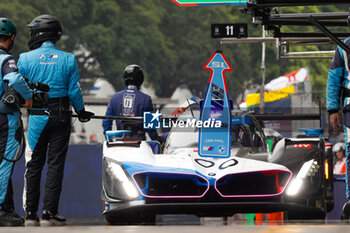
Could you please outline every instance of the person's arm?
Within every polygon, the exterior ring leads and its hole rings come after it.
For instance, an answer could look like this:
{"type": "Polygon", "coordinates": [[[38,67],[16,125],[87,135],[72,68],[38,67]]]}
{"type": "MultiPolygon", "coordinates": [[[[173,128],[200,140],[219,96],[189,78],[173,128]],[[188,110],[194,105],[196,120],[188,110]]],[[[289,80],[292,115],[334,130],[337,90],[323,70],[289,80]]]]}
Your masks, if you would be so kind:
{"type": "MultiPolygon", "coordinates": [[[[113,108],[114,104],[113,97],[112,97],[106,111],[106,116],[116,116],[116,112],[114,110],[114,106],[113,108]]],[[[102,125],[104,129],[104,132],[103,132],[105,135],[105,132],[112,129],[113,120],[105,119],[104,118],[102,125]]]]}
{"type": "Polygon", "coordinates": [[[70,60],[71,64],[73,64],[70,71],[70,74],[68,86],[68,95],[69,99],[73,106],[78,116],[79,121],[84,123],[89,121],[94,114],[94,113],[85,110],[83,99],[80,86],[80,82],[78,68],[76,59],[74,55],[71,55],[70,60]]]}
{"type": "Polygon", "coordinates": [[[70,74],[68,86],[68,96],[76,112],[82,111],[84,109],[84,105],[83,98],[81,92],[79,74],[78,69],[77,62],[74,55],[71,56],[69,61],[72,63],[71,71],[70,69],[70,74]]]}
{"type": "MultiPolygon", "coordinates": [[[[17,93],[19,93],[24,100],[31,100],[32,96],[33,96],[33,92],[29,87],[23,76],[18,72],[18,70],[15,59],[12,56],[5,60],[2,67],[3,80],[8,82],[8,85],[14,89],[17,93]]],[[[24,106],[27,107],[29,106],[24,106]]]]}
{"type": "Polygon", "coordinates": [[[340,105],[340,95],[341,87],[345,70],[344,60],[343,55],[343,51],[337,46],[328,74],[327,87],[326,100],[327,98],[327,110],[330,116],[330,123],[335,131],[339,131],[341,128],[340,114],[338,113],[340,105]]]}
{"type": "Polygon", "coordinates": [[[25,60],[25,56],[24,56],[21,54],[17,63],[18,71],[23,77],[27,77],[25,65],[26,64],[25,60]]]}

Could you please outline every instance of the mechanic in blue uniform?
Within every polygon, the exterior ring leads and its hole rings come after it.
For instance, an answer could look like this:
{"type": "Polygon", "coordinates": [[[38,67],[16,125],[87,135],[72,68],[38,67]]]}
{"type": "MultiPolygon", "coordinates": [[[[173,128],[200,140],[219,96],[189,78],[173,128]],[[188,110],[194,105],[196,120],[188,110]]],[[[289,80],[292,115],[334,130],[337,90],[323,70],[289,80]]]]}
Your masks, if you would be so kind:
{"type": "MultiPolygon", "coordinates": [[[[0,101],[0,181],[0,226],[23,226],[24,220],[14,212],[13,192],[11,179],[11,175],[13,171],[14,163],[13,161],[16,156],[19,145],[23,135],[23,130],[20,117],[20,112],[18,107],[14,105],[10,105],[6,104],[2,101],[0,101]]],[[[19,74],[15,60],[8,52],[13,47],[16,30],[15,24],[9,18],[0,18],[0,87],[1,99],[3,99],[5,94],[5,89],[6,83],[10,86],[26,100],[23,107],[32,107],[32,91],[28,86],[23,77],[19,74]]]]}
{"type": "MultiPolygon", "coordinates": [[[[143,71],[141,67],[135,64],[126,67],[123,76],[127,88],[114,94],[111,99],[106,112],[106,116],[119,116],[128,117],[139,116],[143,116],[143,112],[148,111],[153,111],[153,106],[152,102],[151,97],[145,94],[139,90],[144,80],[144,76],[143,71]]],[[[146,140],[145,131],[143,128],[143,124],[137,124],[128,122],[124,122],[117,120],[116,122],[118,130],[131,130],[132,134],[131,138],[137,138],[142,140],[146,140]]],[[[159,138],[156,129],[147,129],[147,132],[151,139],[160,141],[160,136],[159,138]]],[[[112,128],[113,121],[105,119],[103,122],[104,133],[112,128]]]]}
{"type": "MultiPolygon", "coordinates": [[[[350,155],[349,157],[350,149],[350,87],[349,56],[339,45],[335,52],[330,68],[328,75],[327,88],[327,92],[326,96],[327,100],[327,110],[330,116],[330,123],[335,131],[340,131],[342,126],[344,130],[346,148],[346,194],[348,201],[344,204],[343,209],[343,214],[348,217],[350,217],[350,155]],[[341,117],[339,111],[343,103],[343,126],[341,122],[341,117]],[[341,99],[340,92],[343,91],[343,98],[341,99]]],[[[350,37],[343,41],[350,49],[350,37]]]]}
{"type": "Polygon", "coordinates": [[[26,215],[26,226],[35,226],[42,225],[46,226],[67,224],[65,218],[58,214],[59,199],[61,194],[65,160],[69,142],[71,130],[71,119],[70,102],[77,113],[78,117],[81,122],[85,122],[89,121],[93,113],[85,111],[82,94],[81,95],[79,76],[76,58],[73,54],[62,51],[54,45],[60,39],[62,32],[61,24],[55,17],[48,15],[40,15],[33,20],[28,26],[30,30],[30,38],[28,45],[31,52],[21,53],[18,65],[21,74],[29,79],[30,82],[41,82],[50,85],[48,105],[47,108],[29,109],[28,138],[28,144],[26,152],[26,161],[25,188],[23,198],[23,204],[26,215]],[[45,163],[47,149],[48,153],[47,163],[48,165],[43,203],[43,209],[41,222],[40,223],[37,214],[39,202],[41,173],[45,163]]]}

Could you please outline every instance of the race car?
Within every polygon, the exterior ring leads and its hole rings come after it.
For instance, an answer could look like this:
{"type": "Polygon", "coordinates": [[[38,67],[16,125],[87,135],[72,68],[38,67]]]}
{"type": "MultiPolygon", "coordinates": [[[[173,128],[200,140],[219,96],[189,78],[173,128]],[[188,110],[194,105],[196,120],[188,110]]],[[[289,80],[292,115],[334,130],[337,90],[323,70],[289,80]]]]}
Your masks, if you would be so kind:
{"type": "MultiPolygon", "coordinates": [[[[321,219],[333,208],[333,182],[331,145],[326,143],[318,130],[307,130],[307,134],[296,138],[284,138],[274,131],[263,128],[260,123],[263,118],[256,116],[249,112],[232,111],[222,70],[230,69],[221,53],[216,52],[205,67],[209,67],[212,71],[204,99],[200,102],[191,104],[173,123],[169,122],[172,127],[165,144],[164,151],[160,153],[158,142],[136,140],[128,135],[130,131],[106,131],[107,140],[103,146],[102,171],[102,199],[104,203],[104,217],[109,224],[154,224],[157,215],[190,214],[201,217],[230,216],[239,213],[256,213],[285,212],[288,219],[321,219]],[[206,124],[211,126],[205,128],[206,124]]],[[[160,115],[158,111],[151,121],[160,115]]]]}
{"type": "MultiPolygon", "coordinates": [[[[244,112],[236,112],[233,117],[235,123],[232,128],[231,154],[229,158],[221,158],[201,157],[198,153],[198,130],[194,128],[192,132],[175,128],[171,130],[165,145],[164,153],[156,154],[157,142],[135,141],[124,141],[123,137],[128,131],[114,131],[107,133],[108,141],[104,144],[103,153],[103,187],[102,198],[105,202],[104,216],[109,224],[154,223],[156,214],[193,214],[201,217],[206,216],[231,216],[237,213],[265,213],[281,211],[286,212],[289,219],[315,219],[324,218],[326,213],[332,209],[333,203],[332,154],[329,146],[322,137],[306,136],[299,138],[283,138],[275,133],[266,135],[257,120],[252,114],[244,112]],[[272,146],[274,151],[268,152],[272,146]]],[[[194,118],[198,117],[199,111],[190,106],[179,119],[190,119],[186,113],[190,113],[194,118]]]]}

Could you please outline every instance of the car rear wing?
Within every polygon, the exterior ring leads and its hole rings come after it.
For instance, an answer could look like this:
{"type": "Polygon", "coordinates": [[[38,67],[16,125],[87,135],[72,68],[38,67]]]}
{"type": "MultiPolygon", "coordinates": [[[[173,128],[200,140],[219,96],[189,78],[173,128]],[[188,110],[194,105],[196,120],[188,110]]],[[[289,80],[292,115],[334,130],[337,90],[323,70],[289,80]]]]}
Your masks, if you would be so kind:
{"type": "Polygon", "coordinates": [[[322,115],[321,107],[321,103],[319,101],[318,113],[310,114],[289,114],[291,113],[285,114],[281,113],[271,114],[256,114],[252,113],[256,119],[260,121],[277,120],[318,120],[319,122],[320,128],[322,127],[321,123],[322,115]]]}
{"type": "Polygon", "coordinates": [[[263,121],[268,120],[317,120],[321,121],[321,113],[317,114],[253,114],[256,119],[259,120],[263,121]]]}
{"type": "Polygon", "coordinates": [[[298,128],[299,131],[301,131],[305,132],[305,136],[308,137],[315,137],[315,136],[320,138],[323,136],[324,130],[322,127],[322,123],[321,121],[322,117],[321,112],[321,107],[319,104],[319,112],[314,114],[285,114],[281,113],[271,114],[256,114],[252,113],[253,116],[259,121],[272,121],[277,120],[275,121],[286,120],[300,120],[304,121],[307,120],[311,120],[309,121],[315,120],[319,121],[319,128],[298,128]]]}

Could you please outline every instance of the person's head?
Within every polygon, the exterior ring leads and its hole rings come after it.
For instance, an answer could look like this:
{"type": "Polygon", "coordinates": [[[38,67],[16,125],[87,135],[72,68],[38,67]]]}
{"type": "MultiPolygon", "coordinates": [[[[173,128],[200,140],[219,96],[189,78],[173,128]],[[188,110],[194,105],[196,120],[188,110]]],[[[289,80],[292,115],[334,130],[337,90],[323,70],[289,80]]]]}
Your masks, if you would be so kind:
{"type": "Polygon", "coordinates": [[[343,143],[337,143],[333,146],[332,151],[335,153],[338,160],[343,159],[341,158],[345,157],[345,144],[343,143]]]}
{"type": "Polygon", "coordinates": [[[29,27],[30,33],[30,39],[28,43],[29,49],[33,50],[41,46],[42,43],[48,40],[49,40],[55,43],[61,38],[62,33],[62,29],[61,24],[57,18],[53,16],[49,15],[41,15],[33,19],[31,23],[27,25],[29,27]]]}
{"type": "Polygon", "coordinates": [[[16,27],[13,21],[7,18],[0,18],[0,45],[2,46],[9,51],[10,50],[13,48],[15,35],[16,35],[16,27]]]}
{"type": "Polygon", "coordinates": [[[135,64],[131,65],[128,65],[125,69],[123,76],[125,83],[126,86],[130,85],[134,85],[139,89],[142,84],[144,80],[144,76],[143,71],[141,67],[135,64]]]}

